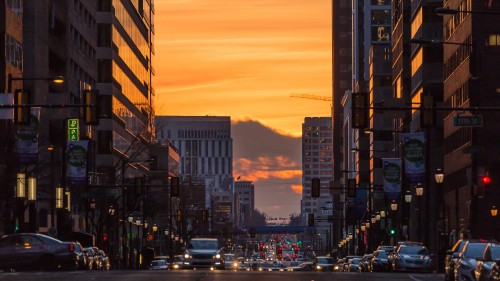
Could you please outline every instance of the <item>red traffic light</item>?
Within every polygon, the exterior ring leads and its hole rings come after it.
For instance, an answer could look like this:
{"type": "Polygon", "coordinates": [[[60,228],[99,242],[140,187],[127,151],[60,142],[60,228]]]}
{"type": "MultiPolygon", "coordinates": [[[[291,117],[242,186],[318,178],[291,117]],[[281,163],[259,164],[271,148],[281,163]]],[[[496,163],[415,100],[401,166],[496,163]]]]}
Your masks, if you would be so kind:
{"type": "Polygon", "coordinates": [[[489,184],[490,184],[491,180],[490,176],[486,175],[482,177],[482,183],[486,185],[489,184]]]}
{"type": "Polygon", "coordinates": [[[108,240],[108,236],[109,235],[105,234],[103,236],[103,241],[107,241],[108,240]]]}

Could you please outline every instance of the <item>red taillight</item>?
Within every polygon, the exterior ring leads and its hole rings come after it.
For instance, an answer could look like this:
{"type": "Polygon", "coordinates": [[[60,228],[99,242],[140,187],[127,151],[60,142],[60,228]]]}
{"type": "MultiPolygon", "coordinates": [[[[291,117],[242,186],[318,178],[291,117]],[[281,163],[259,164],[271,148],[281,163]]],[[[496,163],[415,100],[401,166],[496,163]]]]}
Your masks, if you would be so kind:
{"type": "Polygon", "coordinates": [[[72,243],[70,243],[69,246],[69,250],[70,252],[74,252],[75,250],[75,245],[72,243]]]}

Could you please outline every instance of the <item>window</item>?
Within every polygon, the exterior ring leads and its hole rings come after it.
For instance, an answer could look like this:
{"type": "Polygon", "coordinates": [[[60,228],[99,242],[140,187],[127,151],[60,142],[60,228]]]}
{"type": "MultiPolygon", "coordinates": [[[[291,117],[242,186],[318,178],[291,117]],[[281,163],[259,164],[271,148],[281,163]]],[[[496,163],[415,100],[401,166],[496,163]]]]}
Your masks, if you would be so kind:
{"type": "Polygon", "coordinates": [[[23,69],[23,49],[22,44],[17,41],[12,37],[7,34],[6,33],[5,40],[5,60],[10,64],[17,68],[17,69],[22,71],[23,69]]]}
{"type": "Polygon", "coordinates": [[[490,34],[488,37],[488,46],[500,46],[500,34],[490,34]]]}
{"type": "Polygon", "coordinates": [[[423,61],[423,48],[420,48],[418,52],[412,60],[411,63],[411,72],[412,76],[419,70],[422,65],[423,61]]]}
{"type": "Polygon", "coordinates": [[[419,30],[422,24],[422,8],[419,8],[419,9],[416,15],[411,24],[411,36],[412,38],[415,37],[416,32],[419,30]]]}

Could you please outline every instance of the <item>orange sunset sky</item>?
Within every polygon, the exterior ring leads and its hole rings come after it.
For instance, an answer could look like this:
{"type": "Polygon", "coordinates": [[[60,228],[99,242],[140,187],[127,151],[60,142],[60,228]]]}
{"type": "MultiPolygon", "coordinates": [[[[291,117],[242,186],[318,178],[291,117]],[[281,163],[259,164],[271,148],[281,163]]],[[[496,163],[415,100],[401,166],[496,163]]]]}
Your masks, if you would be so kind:
{"type": "Polygon", "coordinates": [[[306,117],[325,117],[330,115],[330,106],[328,102],[289,97],[291,93],[299,93],[331,96],[331,0],[155,0],[155,51],[154,64],[156,77],[154,83],[157,99],[157,115],[230,116],[233,123],[234,177],[241,176],[241,180],[252,180],[256,187],[256,208],[274,217],[287,215],[293,212],[300,212],[301,171],[300,154],[300,143],[301,125],[306,117]],[[256,129],[253,143],[244,141],[244,133],[256,129]],[[268,139],[266,143],[254,144],[259,139],[268,139]],[[291,145],[280,145],[280,141],[291,145]]]}

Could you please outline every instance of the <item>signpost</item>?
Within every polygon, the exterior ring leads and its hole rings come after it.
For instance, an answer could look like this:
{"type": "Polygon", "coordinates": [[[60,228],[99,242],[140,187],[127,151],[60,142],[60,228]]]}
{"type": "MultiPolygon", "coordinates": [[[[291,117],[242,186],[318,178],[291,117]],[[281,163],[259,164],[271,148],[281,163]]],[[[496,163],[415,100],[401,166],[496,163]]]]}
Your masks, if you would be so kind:
{"type": "Polygon", "coordinates": [[[482,115],[470,115],[468,116],[455,116],[453,119],[453,126],[456,127],[482,127],[483,125],[482,119],[482,115]]]}
{"type": "Polygon", "coordinates": [[[78,141],[79,139],[79,120],[77,119],[69,119],[67,120],[68,134],[68,141],[78,141]]]}

